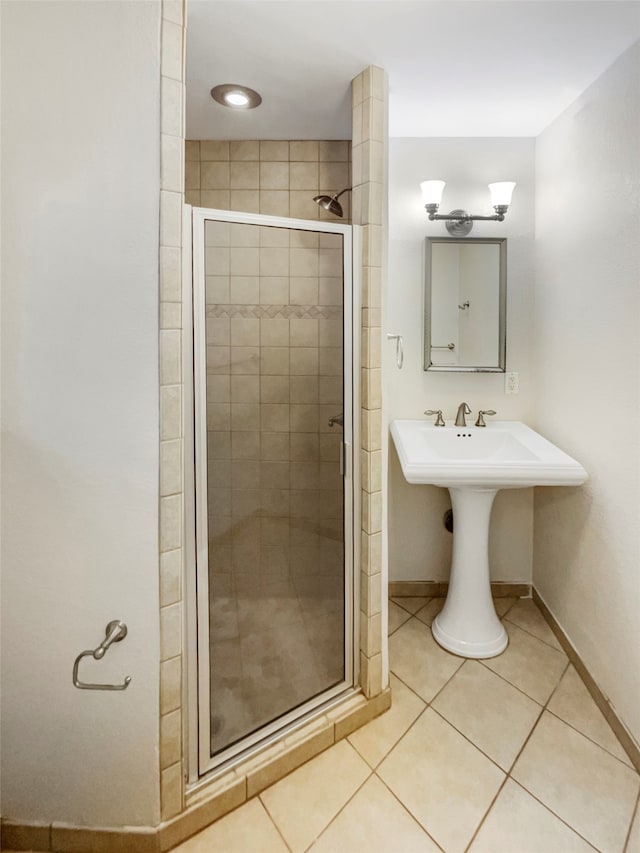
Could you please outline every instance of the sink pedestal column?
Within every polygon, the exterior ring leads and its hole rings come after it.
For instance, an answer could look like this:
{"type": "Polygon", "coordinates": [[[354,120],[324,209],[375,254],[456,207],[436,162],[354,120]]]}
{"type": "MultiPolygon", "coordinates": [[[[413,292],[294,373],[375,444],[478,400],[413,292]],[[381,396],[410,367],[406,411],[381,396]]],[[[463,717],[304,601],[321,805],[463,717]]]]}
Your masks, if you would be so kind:
{"type": "Polygon", "coordinates": [[[453,553],[448,595],[443,609],[433,622],[432,631],[434,638],[441,646],[457,655],[469,658],[488,658],[500,654],[508,645],[508,636],[495,611],[491,593],[488,551],[489,526],[492,507],[497,489],[450,488],[454,520],[453,553]]]}

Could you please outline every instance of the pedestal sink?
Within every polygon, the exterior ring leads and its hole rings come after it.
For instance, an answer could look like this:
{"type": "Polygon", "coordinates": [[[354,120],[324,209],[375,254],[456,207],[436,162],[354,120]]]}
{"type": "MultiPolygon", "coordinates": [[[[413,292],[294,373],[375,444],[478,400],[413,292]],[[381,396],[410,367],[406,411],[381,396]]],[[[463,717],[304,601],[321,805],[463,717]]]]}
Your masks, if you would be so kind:
{"type": "Polygon", "coordinates": [[[440,645],[455,654],[470,658],[486,658],[498,655],[507,647],[508,639],[505,629],[496,614],[491,595],[488,553],[489,522],[494,498],[499,489],[537,486],[576,486],[585,482],[588,474],[580,464],[523,423],[514,421],[493,421],[485,427],[437,427],[422,420],[393,420],[391,431],[406,481],[413,484],[426,484],[449,488],[455,522],[452,563],[448,594],[444,607],[432,624],[433,636],[440,645]]]}

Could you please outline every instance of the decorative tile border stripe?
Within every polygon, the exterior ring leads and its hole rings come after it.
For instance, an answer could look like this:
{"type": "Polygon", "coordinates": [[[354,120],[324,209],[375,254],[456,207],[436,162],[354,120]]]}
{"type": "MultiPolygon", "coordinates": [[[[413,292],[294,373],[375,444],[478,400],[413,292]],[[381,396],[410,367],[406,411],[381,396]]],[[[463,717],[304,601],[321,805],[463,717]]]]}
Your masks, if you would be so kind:
{"type": "MultiPolygon", "coordinates": [[[[436,581],[389,581],[389,597],[445,597],[448,591],[449,583],[436,581]]],[[[531,585],[523,583],[491,582],[492,597],[531,597],[532,591],[531,585]]]]}
{"type": "Polygon", "coordinates": [[[341,319],[344,310],[339,306],[291,305],[215,304],[206,306],[206,317],[210,319],[217,318],[281,319],[341,319]]]}
{"type": "Polygon", "coordinates": [[[593,699],[637,771],[640,772],[640,746],[631,735],[611,704],[588,670],[578,653],[534,586],[532,590],[533,599],[579,675],[593,699]]]}
{"type": "Polygon", "coordinates": [[[67,826],[59,824],[24,824],[3,820],[1,827],[1,847],[21,851],[34,850],[61,853],[156,853],[164,853],[247,801],[298,767],[390,708],[392,691],[388,688],[369,701],[361,694],[351,696],[327,711],[222,775],[187,798],[185,811],[155,828],[125,828],[118,830],[67,826]]]}

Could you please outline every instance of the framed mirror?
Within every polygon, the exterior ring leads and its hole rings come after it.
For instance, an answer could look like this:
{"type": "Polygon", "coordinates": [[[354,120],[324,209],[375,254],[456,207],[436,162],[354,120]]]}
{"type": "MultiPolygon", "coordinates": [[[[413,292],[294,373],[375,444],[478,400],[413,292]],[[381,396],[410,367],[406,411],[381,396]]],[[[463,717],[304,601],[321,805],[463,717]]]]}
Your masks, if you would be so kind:
{"type": "Polygon", "coordinates": [[[430,371],[505,372],[506,358],[506,238],[489,239],[443,238],[425,239],[424,369],[430,371]]]}

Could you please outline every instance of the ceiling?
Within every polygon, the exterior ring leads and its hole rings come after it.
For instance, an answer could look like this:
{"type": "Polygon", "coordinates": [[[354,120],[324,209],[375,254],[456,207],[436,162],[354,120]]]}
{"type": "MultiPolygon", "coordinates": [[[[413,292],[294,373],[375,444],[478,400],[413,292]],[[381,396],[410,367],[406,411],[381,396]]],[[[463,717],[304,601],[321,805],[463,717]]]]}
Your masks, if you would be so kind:
{"type": "Polygon", "coordinates": [[[187,53],[187,139],[350,139],[350,80],[371,63],[385,68],[389,78],[389,131],[391,137],[502,136],[536,136],[640,36],[640,2],[561,0],[493,0],[423,0],[417,3],[399,0],[188,0],[187,53]],[[208,92],[219,83],[242,83],[262,93],[263,105],[252,111],[233,111],[214,103],[208,92]]]}

